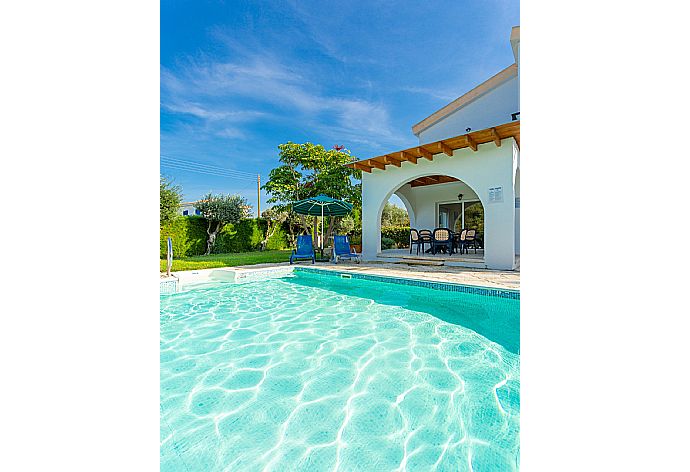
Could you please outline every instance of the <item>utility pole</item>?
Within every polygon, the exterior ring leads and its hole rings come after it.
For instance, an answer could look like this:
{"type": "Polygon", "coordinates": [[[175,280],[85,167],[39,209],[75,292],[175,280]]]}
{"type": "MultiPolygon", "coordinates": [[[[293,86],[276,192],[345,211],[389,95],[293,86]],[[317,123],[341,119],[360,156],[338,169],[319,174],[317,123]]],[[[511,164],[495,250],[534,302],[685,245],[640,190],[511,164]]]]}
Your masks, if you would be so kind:
{"type": "Polygon", "coordinates": [[[260,218],[261,213],[260,210],[260,174],[257,174],[257,218],[260,218]]]}

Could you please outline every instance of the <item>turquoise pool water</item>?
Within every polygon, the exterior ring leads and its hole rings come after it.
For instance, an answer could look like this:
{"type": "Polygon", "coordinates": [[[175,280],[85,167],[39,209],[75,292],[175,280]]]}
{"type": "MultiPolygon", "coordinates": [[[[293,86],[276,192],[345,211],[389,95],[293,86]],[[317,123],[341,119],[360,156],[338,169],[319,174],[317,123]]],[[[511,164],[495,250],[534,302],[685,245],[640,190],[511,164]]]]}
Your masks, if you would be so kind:
{"type": "Polygon", "coordinates": [[[215,284],[172,295],[161,295],[161,471],[506,471],[517,470],[519,461],[519,300],[296,272],[293,276],[243,284],[215,284]]]}

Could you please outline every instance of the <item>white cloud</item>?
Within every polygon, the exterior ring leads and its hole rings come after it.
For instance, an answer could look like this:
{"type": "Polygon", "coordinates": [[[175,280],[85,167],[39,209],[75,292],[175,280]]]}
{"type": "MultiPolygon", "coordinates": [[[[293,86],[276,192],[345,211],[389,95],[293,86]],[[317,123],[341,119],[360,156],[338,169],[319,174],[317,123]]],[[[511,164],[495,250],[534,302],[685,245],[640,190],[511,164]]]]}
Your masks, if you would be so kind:
{"type": "MultiPolygon", "coordinates": [[[[333,139],[339,139],[340,135],[359,142],[382,142],[390,145],[406,138],[393,129],[388,111],[384,104],[368,101],[358,97],[331,97],[321,93],[317,78],[309,77],[308,68],[303,65],[287,66],[278,59],[267,53],[256,53],[252,55],[241,54],[233,62],[191,61],[176,73],[165,68],[161,74],[162,94],[162,106],[172,112],[190,114],[208,122],[231,123],[240,123],[258,119],[299,120],[311,129],[334,135],[333,139]],[[248,103],[267,111],[244,110],[248,103]]],[[[234,126],[223,135],[229,137],[242,137],[241,128],[234,126]]]]}

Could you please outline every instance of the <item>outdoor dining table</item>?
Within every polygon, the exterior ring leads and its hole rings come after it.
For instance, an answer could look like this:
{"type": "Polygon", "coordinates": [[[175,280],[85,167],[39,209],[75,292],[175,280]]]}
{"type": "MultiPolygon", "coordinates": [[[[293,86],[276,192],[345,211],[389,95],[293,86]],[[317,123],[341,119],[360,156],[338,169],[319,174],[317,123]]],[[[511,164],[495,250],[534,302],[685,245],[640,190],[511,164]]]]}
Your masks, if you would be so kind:
{"type": "MultiPolygon", "coordinates": [[[[456,247],[454,246],[455,242],[455,237],[456,233],[452,231],[450,231],[450,235],[452,240],[453,240],[453,247],[456,247]]],[[[428,249],[423,252],[428,253],[432,253],[433,247],[434,246],[430,246],[429,249],[428,249]]],[[[433,239],[433,236],[435,229],[440,229],[442,228],[436,228],[430,232],[432,233],[432,237],[433,239]]],[[[443,247],[441,251],[445,253],[445,247],[443,247]]]]}
{"type": "MultiPolygon", "coordinates": [[[[459,245],[459,240],[458,240],[462,231],[450,231],[452,240],[453,242],[453,249],[462,251],[462,249],[459,245]]],[[[427,253],[432,253],[434,247],[430,247],[423,252],[427,253]]],[[[445,248],[446,247],[442,247],[442,252],[446,253],[445,248]]],[[[432,230],[432,234],[433,236],[433,232],[432,230]]]]}

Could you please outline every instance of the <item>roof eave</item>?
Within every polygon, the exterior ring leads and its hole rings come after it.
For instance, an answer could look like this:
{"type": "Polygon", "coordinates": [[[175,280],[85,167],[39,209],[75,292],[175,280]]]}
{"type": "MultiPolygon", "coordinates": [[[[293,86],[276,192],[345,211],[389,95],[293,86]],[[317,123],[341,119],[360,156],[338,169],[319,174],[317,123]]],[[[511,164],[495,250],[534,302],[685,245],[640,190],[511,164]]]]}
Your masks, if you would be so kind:
{"type": "Polygon", "coordinates": [[[413,133],[417,136],[422,132],[460,109],[501,85],[510,79],[517,76],[517,64],[514,63],[509,66],[463,95],[449,104],[433,113],[412,127],[413,133]]]}

